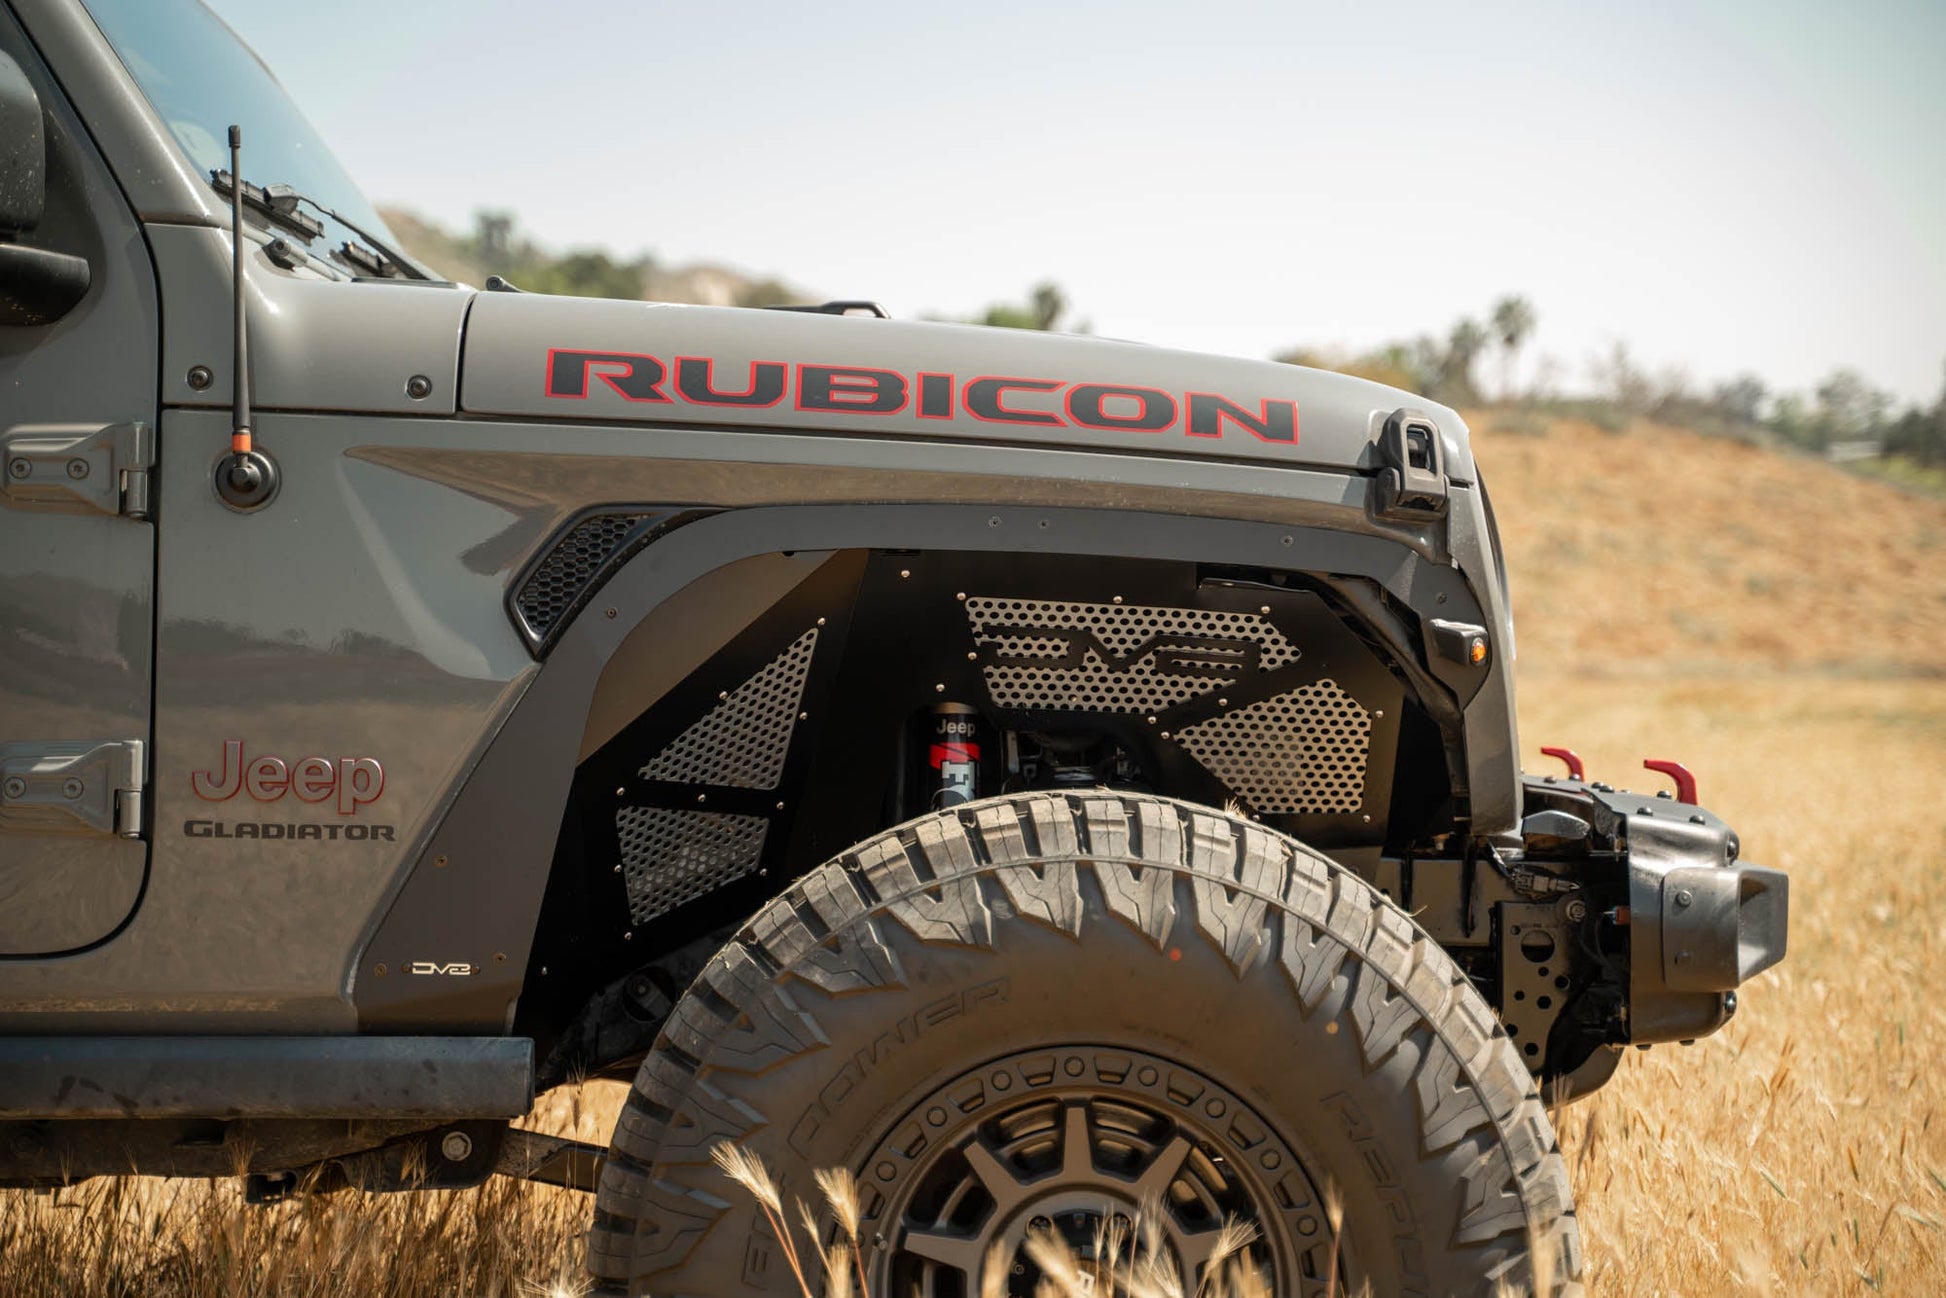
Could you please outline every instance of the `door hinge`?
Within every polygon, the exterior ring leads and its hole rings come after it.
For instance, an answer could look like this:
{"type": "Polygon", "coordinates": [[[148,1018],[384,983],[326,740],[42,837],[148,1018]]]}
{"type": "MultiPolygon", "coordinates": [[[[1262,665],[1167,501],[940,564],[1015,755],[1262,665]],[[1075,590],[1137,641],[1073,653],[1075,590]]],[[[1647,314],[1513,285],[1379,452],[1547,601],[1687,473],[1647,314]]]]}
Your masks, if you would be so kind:
{"type": "Polygon", "coordinates": [[[0,829],[34,832],[110,834],[125,838],[142,838],[144,789],[146,780],[145,741],[137,740],[87,742],[0,742],[0,829]]]}
{"type": "Polygon", "coordinates": [[[109,425],[24,425],[0,434],[0,499],[13,508],[70,513],[102,513],[144,520],[150,518],[152,478],[155,456],[153,431],[148,424],[134,422],[109,425]]]}
{"type": "Polygon", "coordinates": [[[1448,481],[1445,471],[1443,446],[1439,430],[1431,417],[1412,409],[1400,409],[1387,418],[1380,436],[1378,448],[1383,466],[1375,481],[1375,511],[1382,517],[1420,520],[1443,516],[1448,506],[1448,481]]]}

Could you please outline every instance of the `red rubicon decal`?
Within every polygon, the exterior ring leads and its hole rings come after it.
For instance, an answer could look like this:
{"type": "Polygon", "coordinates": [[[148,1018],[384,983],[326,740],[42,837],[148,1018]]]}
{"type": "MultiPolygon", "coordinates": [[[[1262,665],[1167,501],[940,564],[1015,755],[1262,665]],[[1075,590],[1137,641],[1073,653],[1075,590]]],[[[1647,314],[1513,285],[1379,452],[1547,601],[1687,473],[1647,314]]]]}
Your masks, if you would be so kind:
{"type": "Polygon", "coordinates": [[[1140,435],[1178,430],[1197,439],[1244,435],[1264,443],[1295,447],[1300,439],[1296,400],[1281,398],[1236,399],[1206,392],[1169,392],[1144,386],[1021,376],[959,375],[923,371],[913,374],[877,368],[766,360],[734,363],[723,368],[744,381],[741,389],[716,377],[714,358],[683,356],[667,361],[649,354],[555,348],[547,351],[544,391],[549,398],[576,400],[607,394],[631,402],[713,408],[778,406],[788,394],[794,410],[857,416],[894,416],[1040,427],[1070,427],[1140,435]]]}

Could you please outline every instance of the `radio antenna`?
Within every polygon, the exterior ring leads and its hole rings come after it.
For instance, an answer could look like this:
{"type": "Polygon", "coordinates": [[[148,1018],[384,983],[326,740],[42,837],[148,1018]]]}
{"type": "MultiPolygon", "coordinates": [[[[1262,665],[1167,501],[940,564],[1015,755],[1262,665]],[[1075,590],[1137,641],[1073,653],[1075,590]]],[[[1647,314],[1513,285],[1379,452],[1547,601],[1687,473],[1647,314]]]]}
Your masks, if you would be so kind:
{"type": "Polygon", "coordinates": [[[233,124],[227,129],[230,153],[231,227],[233,250],[233,412],[230,453],[219,462],[214,483],[219,497],[234,509],[248,511],[267,503],[276,492],[279,474],[274,460],[255,448],[252,423],[246,318],[245,253],[243,210],[245,187],[240,166],[241,128],[233,124]]]}
{"type": "Polygon", "coordinates": [[[244,273],[243,206],[243,184],[240,166],[241,132],[239,124],[228,128],[228,141],[231,157],[231,208],[233,244],[233,409],[232,454],[238,461],[248,456],[253,448],[251,423],[244,273]]]}

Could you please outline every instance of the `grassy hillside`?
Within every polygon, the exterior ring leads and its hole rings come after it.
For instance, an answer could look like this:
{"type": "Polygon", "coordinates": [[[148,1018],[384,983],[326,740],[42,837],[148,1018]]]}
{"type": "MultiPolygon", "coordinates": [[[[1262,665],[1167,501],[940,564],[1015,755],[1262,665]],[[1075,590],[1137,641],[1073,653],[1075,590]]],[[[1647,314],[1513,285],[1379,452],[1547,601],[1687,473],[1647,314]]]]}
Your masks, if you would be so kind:
{"type": "Polygon", "coordinates": [[[1490,411],[1471,414],[1477,456],[1493,498],[1508,558],[1523,674],[1555,670],[1611,675],[1766,672],[1946,675],[1946,501],[1854,475],[1816,459],[1644,422],[1613,434],[1577,420],[1535,422],[1536,432],[1498,431],[1490,411]]]}
{"type": "Polygon", "coordinates": [[[403,208],[389,207],[380,210],[404,251],[448,279],[483,287],[489,274],[501,274],[528,291],[616,297],[717,306],[762,306],[814,300],[808,293],[778,278],[753,275],[737,269],[710,263],[667,265],[647,254],[628,262],[600,249],[581,249],[554,254],[508,226],[499,251],[489,251],[478,233],[458,234],[403,208]]]}

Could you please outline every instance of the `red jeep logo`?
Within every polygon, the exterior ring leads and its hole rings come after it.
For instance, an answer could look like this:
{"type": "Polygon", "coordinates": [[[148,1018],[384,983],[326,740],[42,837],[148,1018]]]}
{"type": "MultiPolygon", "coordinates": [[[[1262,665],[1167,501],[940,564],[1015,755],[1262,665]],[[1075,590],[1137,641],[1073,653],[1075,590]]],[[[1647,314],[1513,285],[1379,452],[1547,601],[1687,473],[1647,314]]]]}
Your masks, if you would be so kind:
{"type": "Polygon", "coordinates": [[[223,760],[218,774],[203,770],[192,773],[192,787],[197,796],[209,801],[225,801],[244,790],[257,802],[277,802],[290,793],[303,803],[321,803],[335,799],[337,813],[353,816],[360,806],[376,801],[383,793],[385,778],[382,764],[374,758],[305,756],[290,764],[280,757],[261,753],[244,761],[242,740],[229,740],[224,743],[223,760]]]}

